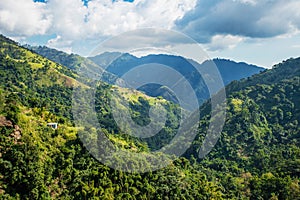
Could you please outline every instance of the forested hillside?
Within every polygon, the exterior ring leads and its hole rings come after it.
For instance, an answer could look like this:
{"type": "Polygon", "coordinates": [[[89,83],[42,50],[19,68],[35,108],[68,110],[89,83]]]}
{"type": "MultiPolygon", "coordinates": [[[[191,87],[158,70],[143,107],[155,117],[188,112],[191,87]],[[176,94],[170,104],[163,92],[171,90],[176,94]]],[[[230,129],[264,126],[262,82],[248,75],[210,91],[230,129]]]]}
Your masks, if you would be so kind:
{"type": "Polygon", "coordinates": [[[115,83],[117,76],[114,75],[104,70],[101,65],[98,65],[88,59],[83,57],[76,54],[70,54],[43,46],[36,46],[38,47],[32,46],[25,46],[33,51],[46,58],[61,65],[65,66],[70,69],[74,71],[83,70],[89,70],[93,72],[95,74],[100,74],[99,79],[100,79],[105,82],[110,83],[115,83]]]}
{"type": "MultiPolygon", "coordinates": [[[[168,167],[156,171],[143,173],[128,173],[116,170],[102,164],[93,157],[84,146],[78,135],[79,131],[88,133],[95,132],[95,127],[76,127],[72,114],[72,94],[75,88],[90,89],[88,80],[66,67],[49,60],[0,35],[0,186],[0,199],[288,199],[295,200],[300,199],[300,130],[299,126],[300,112],[299,104],[300,100],[300,59],[290,59],[274,67],[250,78],[231,83],[227,88],[227,112],[226,122],[220,138],[214,149],[203,159],[199,159],[198,154],[208,126],[210,105],[208,100],[201,108],[202,117],[199,123],[199,132],[191,148],[187,150],[183,157],[175,159],[168,167]],[[54,129],[47,126],[47,122],[58,122],[60,128],[54,129]]],[[[96,105],[97,117],[110,140],[119,148],[137,152],[149,152],[167,144],[178,127],[178,114],[181,109],[176,105],[160,98],[153,98],[139,92],[99,82],[97,86],[96,105]],[[122,102],[114,98],[123,98],[129,102],[131,118],[138,124],[147,124],[149,120],[148,110],[155,103],[161,104],[167,111],[169,121],[160,134],[148,140],[137,139],[120,130],[112,118],[112,110],[108,103],[111,99],[122,102]],[[116,91],[119,97],[112,95],[116,91]]],[[[136,160],[132,160],[133,166],[136,160]]],[[[117,106],[123,107],[122,103],[117,106]]]]}
{"type": "MultiPolygon", "coordinates": [[[[155,199],[172,198],[176,199],[189,198],[201,199],[211,197],[221,197],[220,187],[206,179],[204,173],[200,171],[195,171],[189,161],[183,158],[179,159],[167,168],[154,172],[142,174],[134,173],[132,174],[114,170],[100,163],[88,153],[78,136],[78,130],[89,132],[94,131],[92,127],[75,127],[71,111],[72,93],[73,88],[81,87],[89,90],[88,86],[75,80],[78,75],[67,68],[46,59],[24,48],[18,46],[18,44],[6,38],[1,36],[0,53],[1,93],[0,97],[1,103],[0,118],[0,199],[146,199],[155,199]],[[47,126],[47,122],[58,122],[59,128],[55,130],[47,126]]],[[[149,151],[145,143],[129,137],[119,131],[114,124],[109,106],[104,104],[111,97],[110,90],[120,90],[131,103],[134,120],[138,123],[142,123],[147,120],[147,116],[141,116],[140,112],[148,108],[142,108],[156,101],[161,101],[171,113],[178,108],[167,102],[148,97],[138,92],[131,93],[127,90],[110,86],[100,82],[98,86],[99,119],[104,124],[110,139],[117,147],[126,149],[130,148],[134,151],[149,151]]]]}
{"type": "MultiPolygon", "coordinates": [[[[210,169],[211,179],[218,178],[226,191],[229,191],[227,198],[233,198],[237,196],[242,197],[248,196],[252,199],[277,199],[300,199],[299,189],[300,161],[300,128],[299,124],[300,114],[300,58],[285,61],[262,73],[240,81],[234,82],[227,87],[227,113],[226,122],[219,140],[216,146],[209,156],[200,162],[203,167],[210,169]]],[[[187,151],[186,156],[196,155],[200,148],[202,139],[205,136],[201,134],[206,132],[208,115],[201,120],[200,133],[198,137],[191,149],[187,151]]],[[[205,112],[208,103],[202,107],[205,112]]]]}

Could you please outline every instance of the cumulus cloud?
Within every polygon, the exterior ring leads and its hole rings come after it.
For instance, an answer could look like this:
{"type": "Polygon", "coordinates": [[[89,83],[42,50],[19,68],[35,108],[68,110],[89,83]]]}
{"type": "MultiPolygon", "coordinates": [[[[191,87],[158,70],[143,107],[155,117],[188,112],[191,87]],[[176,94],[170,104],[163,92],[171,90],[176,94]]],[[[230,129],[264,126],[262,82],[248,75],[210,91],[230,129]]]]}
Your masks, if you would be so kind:
{"type": "Polygon", "coordinates": [[[231,49],[235,47],[236,45],[244,40],[244,38],[240,36],[226,35],[217,35],[213,36],[209,45],[208,46],[208,50],[211,51],[216,51],[223,50],[228,48],[231,49]]]}
{"type": "Polygon", "coordinates": [[[49,29],[52,23],[52,16],[49,14],[45,4],[37,2],[35,3],[31,0],[0,0],[0,29],[1,33],[8,35],[17,37],[24,36],[29,36],[39,34],[45,34],[49,29]]]}
{"type": "Polygon", "coordinates": [[[176,22],[177,28],[192,36],[194,38],[201,42],[209,42],[214,35],[229,35],[258,38],[263,38],[272,37],[293,32],[300,28],[300,17],[299,13],[300,5],[300,1],[296,0],[264,0],[260,1],[252,0],[214,0],[210,1],[198,1],[196,8],[188,13],[181,19],[176,22]]]}
{"type": "Polygon", "coordinates": [[[121,33],[139,28],[152,27],[156,27],[169,29],[173,27],[175,21],[183,17],[187,11],[193,9],[196,4],[196,0],[140,0],[136,0],[131,3],[127,1],[97,0],[86,1],[78,0],[49,0],[45,3],[34,2],[31,0],[1,0],[0,5],[0,28],[1,32],[10,36],[19,36],[23,35],[27,36],[48,34],[55,34],[59,37],[49,43],[59,46],[64,40],[76,42],[86,39],[94,39],[105,36],[107,37],[116,35],[121,33]]]}
{"type": "MultiPolygon", "coordinates": [[[[207,1],[201,0],[136,0],[132,2],[121,0],[49,0],[44,3],[31,0],[0,0],[0,32],[8,36],[16,38],[22,38],[37,35],[54,35],[58,36],[47,43],[52,47],[62,49],[81,45],[83,40],[96,40],[100,38],[106,38],[117,35],[124,32],[141,28],[153,27],[177,30],[185,33],[201,43],[210,44],[209,50],[215,50],[227,48],[232,48],[237,44],[247,38],[265,38],[288,35],[298,31],[300,27],[300,1],[296,0],[211,0],[207,1]]],[[[158,42],[163,42],[167,38],[162,34],[157,37],[158,42]]],[[[140,41],[146,42],[147,33],[143,33],[143,37],[139,37],[140,41]]],[[[173,39],[174,43],[181,43],[175,38],[168,38],[168,42],[173,39]]],[[[147,38],[152,40],[153,36],[147,38]]]]}
{"type": "Polygon", "coordinates": [[[72,53],[72,42],[73,44],[72,40],[66,40],[62,39],[62,37],[58,35],[56,38],[51,39],[47,42],[47,46],[49,47],[56,48],[68,53],[72,53]]]}
{"type": "Polygon", "coordinates": [[[81,37],[84,37],[84,34],[86,30],[84,26],[85,24],[84,20],[87,13],[87,9],[84,5],[84,3],[80,0],[49,0],[45,5],[48,11],[51,15],[53,19],[53,22],[50,30],[52,34],[54,33],[67,40],[71,40],[78,39],[81,37]]]}

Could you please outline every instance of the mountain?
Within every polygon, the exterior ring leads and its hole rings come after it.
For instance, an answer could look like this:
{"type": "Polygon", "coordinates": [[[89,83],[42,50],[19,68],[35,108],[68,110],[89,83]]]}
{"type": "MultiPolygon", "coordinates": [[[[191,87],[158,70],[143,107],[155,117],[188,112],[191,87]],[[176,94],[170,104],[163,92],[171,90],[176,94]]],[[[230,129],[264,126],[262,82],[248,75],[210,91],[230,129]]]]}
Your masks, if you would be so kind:
{"type": "MultiPolygon", "coordinates": [[[[152,98],[142,93],[133,90],[105,84],[104,82],[101,82],[101,87],[97,88],[99,92],[97,93],[98,97],[95,101],[97,111],[99,111],[97,116],[103,128],[104,128],[111,132],[117,133],[122,132],[118,127],[114,119],[111,106],[109,102],[116,97],[121,99],[116,100],[118,101],[117,107],[122,110],[127,105],[123,99],[129,102],[129,106],[133,109],[132,114],[133,121],[137,122],[140,125],[148,125],[150,119],[148,113],[150,106],[156,103],[163,103],[168,112],[168,119],[166,123],[170,124],[169,127],[166,127],[156,135],[147,139],[142,140],[142,142],[146,142],[150,149],[153,150],[159,149],[170,141],[174,135],[175,131],[177,130],[179,113],[180,108],[160,99],[152,98]],[[114,94],[115,91],[119,94],[114,94]]],[[[106,72],[101,68],[102,72],[97,71],[98,66],[88,59],[79,56],[74,54],[69,54],[46,47],[30,47],[31,51],[43,53],[42,55],[51,59],[59,61],[65,64],[65,68],[77,75],[77,80],[89,85],[91,81],[83,79],[83,77],[88,77],[92,79],[103,80],[101,81],[110,82],[116,78],[111,74],[106,72]],[[96,76],[103,72],[103,75],[96,76]],[[109,76],[109,80],[105,78],[109,76]]],[[[64,100],[70,104],[71,104],[71,96],[64,100]]],[[[118,79],[118,84],[123,86],[122,80],[118,79]]],[[[71,112],[71,107],[69,104],[69,115],[71,112]]],[[[93,124],[87,124],[84,126],[93,126],[93,124]]],[[[57,96],[52,94],[49,96],[57,96]]],[[[54,103],[56,101],[50,101],[54,103]]]]}
{"type": "MultiPolygon", "coordinates": [[[[140,167],[138,162],[147,153],[167,145],[174,136],[179,125],[179,114],[185,111],[177,105],[160,98],[150,97],[138,91],[107,84],[101,81],[92,80],[80,73],[45,58],[7,38],[0,36],[0,199],[294,199],[299,199],[300,195],[299,177],[300,169],[299,118],[300,84],[300,58],[286,60],[270,69],[239,81],[233,81],[226,87],[227,97],[225,126],[215,147],[204,159],[197,157],[210,121],[210,112],[211,108],[209,99],[200,108],[201,117],[199,123],[194,124],[199,128],[197,136],[189,149],[185,152],[184,157],[177,158],[167,166],[159,170],[141,173],[117,170],[103,164],[96,159],[93,148],[87,149],[83,141],[93,145],[102,144],[99,138],[100,129],[116,148],[123,150],[128,156],[132,152],[137,153],[137,157],[118,160],[118,164],[134,169],[140,167]],[[135,123],[143,126],[150,123],[149,109],[159,103],[167,112],[167,122],[164,129],[156,136],[144,139],[131,136],[130,132],[134,130],[129,126],[119,129],[112,115],[113,109],[117,107],[120,111],[125,109],[128,103],[130,117],[135,123]],[[76,123],[72,108],[73,93],[80,89],[87,94],[91,91],[95,91],[95,108],[98,121],[101,127],[96,127],[88,120],[80,126],[76,123]],[[58,130],[47,126],[47,122],[58,122],[58,130]],[[109,102],[114,102],[115,107],[111,106],[109,102]],[[97,87],[91,88],[94,83],[97,87]]],[[[84,109],[90,102],[79,101],[82,110],[76,114],[89,118],[92,114],[84,109]]],[[[74,100],[86,100],[89,96],[83,95],[74,100]]],[[[146,158],[143,167],[147,168],[150,164],[146,158]]],[[[186,141],[184,137],[177,137],[178,140],[186,141]]],[[[175,147],[181,149],[180,143],[175,147]]]]}
{"type": "MultiPolygon", "coordinates": [[[[231,60],[225,59],[221,59],[217,58],[212,60],[215,64],[220,73],[225,85],[229,84],[230,82],[240,80],[244,78],[250,77],[255,74],[257,74],[265,70],[264,68],[242,62],[236,62],[231,60]]],[[[209,61],[204,61],[201,65],[205,67],[207,65],[209,65],[209,61]]]]}
{"type": "Polygon", "coordinates": [[[99,55],[97,55],[93,57],[89,57],[90,61],[91,60],[98,65],[104,67],[106,67],[111,64],[111,62],[118,58],[118,57],[122,56],[122,53],[118,52],[105,52],[99,55]]]}
{"type": "Polygon", "coordinates": [[[247,87],[254,86],[260,84],[271,84],[275,83],[280,82],[286,79],[290,79],[294,77],[296,77],[300,75],[299,70],[299,59],[289,59],[281,63],[277,64],[273,66],[272,70],[268,70],[261,73],[262,74],[257,74],[244,80],[238,82],[234,82],[227,87],[230,92],[233,92],[247,87]]]}
{"type": "MultiPolygon", "coordinates": [[[[5,37],[0,34],[0,159],[0,199],[139,199],[161,199],[166,196],[173,198],[203,199],[210,197],[220,197],[221,193],[218,185],[205,179],[205,173],[195,170],[187,159],[179,158],[163,169],[146,173],[128,173],[111,168],[101,163],[93,157],[83,144],[79,135],[86,139],[97,143],[98,129],[87,122],[81,126],[76,126],[72,112],[72,94],[79,89],[89,93],[93,81],[64,66],[49,60],[5,37]],[[50,122],[58,123],[58,128],[54,129],[46,125],[50,122]]],[[[140,92],[106,84],[98,80],[95,97],[97,116],[102,126],[101,129],[117,149],[122,149],[127,152],[150,152],[147,143],[130,136],[126,132],[122,132],[115,124],[109,102],[113,100],[119,109],[125,109],[124,100],[129,104],[131,117],[136,123],[145,125],[149,123],[149,117],[146,113],[150,106],[161,104],[167,111],[168,124],[161,134],[150,142],[154,145],[167,143],[166,137],[178,126],[178,106],[164,100],[146,96],[140,92]]],[[[129,158],[130,168],[135,168],[136,162],[133,158],[129,158]]],[[[88,117],[91,113],[78,113],[88,117]]],[[[121,160],[119,164],[126,164],[126,160],[121,160]]],[[[80,106],[84,107],[89,105],[83,102],[80,106]]],[[[76,96],[80,99],[85,96],[76,96]]],[[[149,164],[145,163],[145,168],[149,164]]]]}
{"type": "MultiPolygon", "coordinates": [[[[191,84],[200,104],[201,104],[210,97],[207,85],[201,76],[193,69],[193,65],[202,68],[207,68],[211,67],[213,61],[220,73],[225,85],[229,84],[232,80],[239,80],[250,76],[264,70],[263,68],[243,63],[237,63],[233,61],[222,59],[214,59],[211,61],[206,61],[200,65],[199,63],[179,56],[163,55],[150,55],[139,58],[127,53],[113,52],[108,52],[92,57],[86,58],[73,54],[69,54],[53,49],[46,47],[28,47],[31,49],[49,59],[67,67],[73,70],[83,69],[92,71],[102,81],[112,84],[117,84],[123,87],[129,87],[130,83],[126,83],[122,79],[118,79],[128,71],[132,69],[136,66],[155,63],[172,67],[183,75],[191,84]]],[[[178,100],[172,89],[166,86],[158,84],[147,84],[137,89],[144,92],[149,96],[158,97],[160,96],[169,101],[176,103],[178,103],[178,100]]],[[[189,102],[182,102],[182,106],[188,110],[192,109],[189,102]]],[[[217,78],[210,75],[208,79],[214,80],[217,78]]],[[[222,89],[220,85],[216,90],[222,89]]],[[[166,77],[166,79],[170,79],[170,77],[166,77]]]]}
{"type": "MultiPolygon", "coordinates": [[[[200,69],[204,68],[208,69],[215,64],[225,85],[229,84],[231,81],[238,80],[249,77],[254,74],[256,74],[264,70],[264,68],[244,63],[237,63],[231,60],[219,59],[208,60],[200,64],[195,61],[187,59],[183,57],[170,55],[150,55],[139,58],[127,53],[120,55],[120,53],[109,53],[107,52],[97,56],[89,58],[95,62],[95,63],[105,67],[107,71],[121,77],[126,73],[137,66],[142,66],[148,64],[152,65],[154,63],[168,66],[176,70],[189,81],[191,85],[196,92],[200,104],[210,97],[207,86],[202,76],[207,76],[207,79],[216,80],[216,76],[208,73],[199,75],[197,71],[195,71],[194,66],[200,69]],[[112,59],[109,62],[108,59],[112,59]]],[[[170,101],[177,103],[176,97],[174,95],[171,88],[161,87],[163,85],[150,84],[138,89],[151,96],[161,96],[170,101]]],[[[216,90],[222,89],[220,85],[216,90]]]]}
{"type": "Polygon", "coordinates": [[[107,72],[101,67],[103,65],[98,65],[91,61],[91,60],[75,54],[70,54],[54,49],[44,46],[33,46],[25,45],[25,47],[52,61],[64,66],[76,72],[77,71],[79,70],[84,71],[89,71],[94,74],[95,74],[96,78],[108,83],[114,83],[118,80],[116,76],[112,74],[107,72]]]}
{"type": "MultiPolygon", "coordinates": [[[[4,99],[9,98],[12,102],[17,101],[16,106],[17,104],[22,111],[23,107],[37,111],[41,114],[47,113],[54,118],[46,118],[45,122],[57,121],[64,125],[63,121],[71,124],[75,124],[72,107],[72,98],[84,99],[80,105],[88,107],[89,101],[82,96],[78,96],[76,91],[80,90],[87,95],[91,91],[95,91],[95,108],[97,112],[97,117],[101,124],[102,128],[111,133],[123,134],[124,130],[120,129],[115,122],[112,111],[114,109],[125,110],[129,105],[131,117],[135,123],[142,125],[146,125],[150,123],[150,117],[148,113],[151,106],[159,104],[165,108],[167,112],[167,126],[158,134],[152,138],[152,143],[146,143],[150,146],[154,148],[159,145],[163,145],[168,142],[176,130],[178,125],[178,119],[181,108],[165,100],[151,97],[135,90],[123,88],[114,85],[110,85],[98,80],[91,79],[85,76],[85,66],[80,65],[78,71],[69,69],[67,66],[60,65],[41,56],[30,50],[21,47],[16,43],[2,36],[1,39],[1,69],[0,88],[3,94],[4,99]],[[114,106],[111,105],[114,100],[114,106]]],[[[83,113],[86,118],[93,113],[83,113]]],[[[94,124],[87,123],[82,126],[93,126],[94,124]]],[[[15,122],[19,120],[10,118],[9,120],[15,122]]],[[[66,55],[62,53],[62,59],[66,55]]],[[[82,113],[76,113],[78,116],[82,113]]],[[[50,50],[46,49],[47,53],[50,50]]]]}
{"type": "MultiPolygon", "coordinates": [[[[267,70],[261,73],[240,81],[233,82],[226,87],[227,97],[226,121],[219,140],[215,147],[205,159],[201,161],[204,168],[210,169],[212,174],[218,174],[221,183],[224,187],[225,191],[230,191],[225,198],[231,199],[237,196],[241,198],[260,199],[299,199],[300,195],[299,181],[300,171],[300,128],[299,124],[300,114],[300,58],[295,59],[289,59],[275,66],[271,70],[267,70]]],[[[200,121],[199,135],[190,149],[184,154],[188,157],[198,157],[198,153],[208,128],[210,105],[208,101],[201,109],[206,115],[200,121]]]]}
{"type": "Polygon", "coordinates": [[[127,53],[111,52],[106,52],[94,57],[88,57],[93,61],[100,66],[105,67],[107,71],[120,76],[137,66],[152,63],[157,63],[172,67],[173,68],[180,71],[184,74],[191,73],[191,67],[192,65],[204,67],[210,67],[211,61],[213,61],[220,73],[225,85],[229,84],[231,81],[238,80],[249,77],[260,72],[265,70],[265,68],[260,67],[242,62],[236,62],[231,60],[215,58],[215,59],[205,61],[201,64],[197,63],[196,61],[179,56],[169,55],[159,54],[161,55],[150,55],[139,58],[127,53]]]}
{"type": "Polygon", "coordinates": [[[49,48],[45,46],[32,46],[26,45],[23,47],[30,49],[35,52],[42,56],[51,60],[54,62],[59,63],[64,66],[68,67],[70,69],[75,70],[79,68],[80,68],[80,64],[84,59],[84,58],[79,56],[79,55],[74,54],[70,54],[54,49],[49,48]]]}

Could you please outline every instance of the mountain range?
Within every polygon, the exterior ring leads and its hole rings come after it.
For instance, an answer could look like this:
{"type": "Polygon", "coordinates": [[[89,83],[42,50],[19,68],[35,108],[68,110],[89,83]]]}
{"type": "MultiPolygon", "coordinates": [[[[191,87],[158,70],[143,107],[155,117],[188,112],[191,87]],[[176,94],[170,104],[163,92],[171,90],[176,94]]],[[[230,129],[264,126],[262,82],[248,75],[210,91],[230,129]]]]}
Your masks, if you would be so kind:
{"type": "MultiPolygon", "coordinates": [[[[100,66],[104,66],[107,71],[119,76],[120,77],[125,73],[131,70],[135,67],[140,65],[144,65],[154,63],[165,65],[180,71],[184,75],[189,73],[193,73],[192,67],[194,66],[207,67],[211,64],[211,60],[207,60],[200,64],[196,61],[179,56],[161,54],[155,55],[150,55],[144,56],[139,58],[130,54],[126,53],[112,52],[107,52],[93,57],[88,58],[100,66]]],[[[219,59],[217,58],[212,60],[215,64],[226,86],[229,83],[234,80],[238,80],[249,77],[260,72],[264,70],[264,68],[242,62],[237,62],[226,59],[219,59]]]]}
{"type": "MultiPolygon", "coordinates": [[[[31,49],[51,60],[66,66],[71,69],[78,69],[78,66],[86,66],[92,71],[99,74],[101,80],[111,84],[118,84],[125,87],[131,84],[123,81],[115,82],[118,80],[126,73],[138,66],[142,66],[149,65],[149,67],[156,65],[163,65],[171,68],[179,72],[183,78],[184,76],[193,88],[200,104],[201,104],[210,97],[210,93],[206,83],[202,76],[207,76],[207,79],[217,82],[218,75],[212,75],[213,73],[200,74],[196,69],[207,68],[216,66],[216,70],[220,73],[220,78],[224,81],[215,90],[215,92],[222,88],[222,84],[226,85],[232,81],[248,77],[264,70],[264,68],[244,63],[238,63],[230,60],[218,59],[208,60],[200,64],[195,61],[180,56],[166,55],[150,55],[139,58],[128,53],[112,52],[107,52],[93,57],[85,58],[72,54],[68,54],[52,49],[45,47],[31,47],[31,49]]],[[[164,85],[151,83],[135,89],[137,89],[150,96],[156,97],[160,96],[175,103],[179,103],[174,93],[173,89],[164,85]]],[[[189,102],[183,102],[184,108],[189,109],[189,102]]],[[[165,79],[172,79],[167,72],[165,74],[165,79]]],[[[140,75],[137,74],[132,76],[138,77],[140,75]]]]}
{"type": "MultiPolygon", "coordinates": [[[[152,59],[163,64],[174,65],[175,70],[187,63],[187,59],[178,56],[154,55],[138,58],[128,54],[123,55],[112,63],[108,61],[110,53],[102,54],[102,65],[109,65],[99,69],[100,61],[87,59],[74,54],[70,54],[39,46],[39,50],[21,46],[17,43],[1,35],[0,42],[0,199],[7,199],[300,199],[300,130],[299,126],[300,112],[300,58],[292,58],[276,65],[269,71],[242,63],[219,59],[214,60],[223,78],[227,95],[225,124],[217,144],[204,159],[199,156],[210,122],[219,119],[210,117],[211,103],[207,96],[202,96],[201,114],[195,139],[185,153],[163,169],[142,173],[130,173],[115,169],[103,164],[90,154],[91,150],[86,148],[80,135],[85,135],[87,141],[101,142],[97,136],[101,129],[117,149],[143,154],[159,149],[166,145],[174,138],[179,127],[180,113],[186,111],[178,105],[158,97],[150,97],[143,92],[114,85],[107,83],[116,83],[117,79],[138,63],[147,63],[152,59]],[[129,113],[133,121],[140,126],[145,126],[150,123],[149,109],[158,103],[165,108],[167,116],[165,126],[157,135],[141,139],[131,135],[130,127],[123,129],[116,124],[113,115],[113,108],[109,105],[112,100],[119,110],[125,109],[129,104],[129,113]],[[79,89],[89,92],[93,83],[97,86],[95,94],[95,110],[101,128],[95,127],[88,120],[80,126],[76,123],[72,110],[72,100],[74,92],[79,89]],[[90,68],[99,75],[106,73],[106,79],[95,82],[81,74],[81,67],[83,71],[90,68]],[[58,122],[59,128],[54,129],[46,125],[50,122],[58,122]],[[116,65],[122,69],[117,70],[116,65]]],[[[192,82],[201,83],[201,76],[193,78],[189,67],[179,70],[192,82]]],[[[120,165],[130,164],[129,168],[139,167],[136,159],[129,157],[125,160],[119,160],[120,165]]],[[[90,113],[83,108],[88,105],[83,102],[79,114],[89,119],[90,113]]],[[[169,88],[163,88],[173,95],[169,88]]],[[[148,167],[147,160],[144,167],[148,167]]],[[[181,149],[180,142],[177,148],[181,149]]],[[[205,62],[199,65],[205,66],[205,62]]],[[[156,96],[162,92],[158,91],[156,96]]]]}

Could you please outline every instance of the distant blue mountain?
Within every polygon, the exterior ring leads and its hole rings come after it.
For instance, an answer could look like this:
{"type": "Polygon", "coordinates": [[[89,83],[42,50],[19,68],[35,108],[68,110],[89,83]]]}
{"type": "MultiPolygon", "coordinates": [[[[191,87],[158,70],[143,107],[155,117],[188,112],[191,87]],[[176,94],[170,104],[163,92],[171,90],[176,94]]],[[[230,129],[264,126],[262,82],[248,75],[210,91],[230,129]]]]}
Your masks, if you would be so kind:
{"type": "MultiPolygon", "coordinates": [[[[207,69],[212,66],[212,61],[217,68],[224,83],[224,86],[235,80],[238,80],[249,77],[264,70],[264,68],[242,62],[238,63],[227,59],[218,59],[208,60],[200,64],[195,61],[179,56],[159,54],[160,55],[150,55],[139,58],[127,53],[122,54],[118,53],[110,53],[106,52],[106,53],[90,58],[92,61],[106,69],[107,71],[120,77],[132,69],[138,66],[156,64],[164,65],[172,68],[177,71],[188,80],[196,94],[200,104],[207,100],[210,96],[207,86],[202,76],[208,76],[211,81],[217,80],[215,75],[207,74],[199,74],[196,70],[194,66],[207,69]]],[[[157,84],[148,84],[138,89],[151,96],[161,96],[168,100],[170,100],[177,103],[178,101],[170,88],[157,84]]],[[[216,89],[221,89],[220,87],[216,89]]]]}
{"type": "MultiPolygon", "coordinates": [[[[249,77],[260,72],[265,70],[266,69],[255,65],[244,63],[246,62],[237,62],[226,59],[220,59],[216,58],[218,59],[213,59],[213,61],[216,65],[222,77],[224,84],[226,85],[235,80],[238,80],[249,77]]],[[[203,66],[207,65],[208,61],[204,61],[206,62],[202,63],[203,66]]]]}

